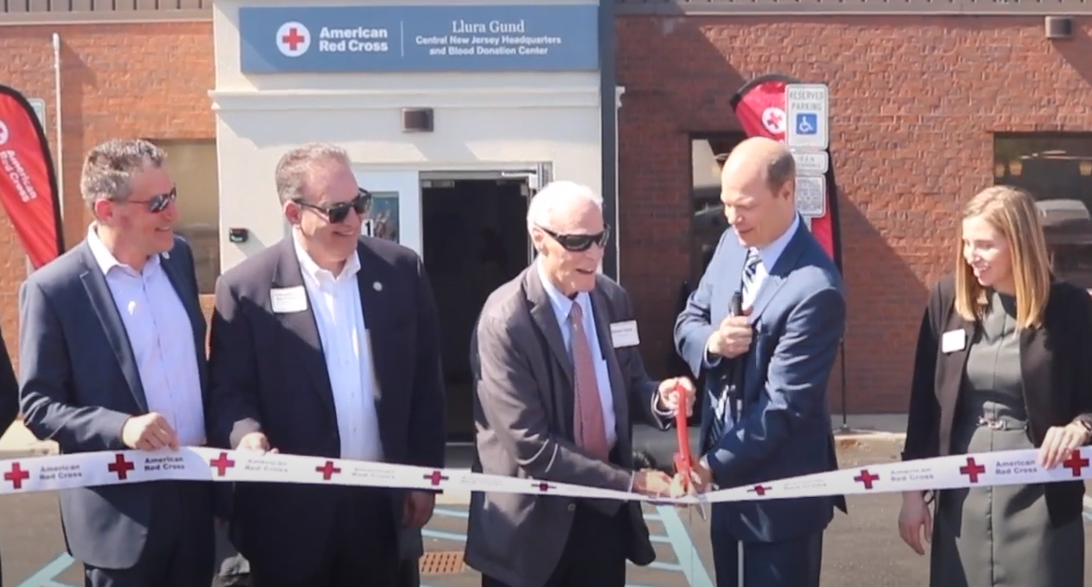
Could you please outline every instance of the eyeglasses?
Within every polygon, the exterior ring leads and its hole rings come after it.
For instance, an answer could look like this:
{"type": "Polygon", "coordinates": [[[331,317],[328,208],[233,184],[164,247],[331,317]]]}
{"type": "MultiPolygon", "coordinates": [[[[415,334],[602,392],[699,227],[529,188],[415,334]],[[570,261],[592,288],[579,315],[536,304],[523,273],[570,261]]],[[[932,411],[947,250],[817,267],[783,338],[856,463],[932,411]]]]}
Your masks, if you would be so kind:
{"type": "Polygon", "coordinates": [[[141,204],[146,205],[147,209],[150,213],[157,214],[162,212],[167,208],[169,204],[177,199],[177,193],[176,188],[172,188],[169,192],[155,195],[150,198],[143,200],[134,200],[130,199],[122,200],[114,200],[120,203],[127,204],[141,204]]]}
{"type": "Polygon", "coordinates": [[[597,244],[601,247],[605,247],[610,238],[610,227],[606,226],[602,232],[595,234],[561,234],[539,226],[540,229],[552,238],[568,251],[573,252],[582,252],[588,250],[593,244],[597,244]]]}
{"type": "Polygon", "coordinates": [[[366,190],[359,187],[357,195],[353,200],[324,206],[306,202],[301,199],[293,200],[302,207],[313,209],[325,215],[329,222],[337,224],[344,222],[348,216],[350,210],[355,211],[357,215],[362,216],[368,208],[368,204],[373,196],[366,190]]]}

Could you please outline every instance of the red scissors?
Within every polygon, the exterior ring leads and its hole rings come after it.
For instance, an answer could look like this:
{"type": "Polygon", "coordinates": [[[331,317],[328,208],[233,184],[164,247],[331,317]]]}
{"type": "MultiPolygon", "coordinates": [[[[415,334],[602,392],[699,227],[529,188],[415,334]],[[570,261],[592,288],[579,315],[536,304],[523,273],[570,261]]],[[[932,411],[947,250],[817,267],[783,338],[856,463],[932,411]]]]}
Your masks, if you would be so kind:
{"type": "MultiPolygon", "coordinates": [[[[678,449],[674,457],[675,470],[682,478],[683,489],[689,491],[691,487],[694,460],[691,454],[688,427],[688,419],[685,407],[686,403],[686,391],[677,381],[675,385],[676,403],[676,422],[678,449]]],[[[700,512],[702,519],[706,519],[704,505],[700,505],[700,512]]]]}

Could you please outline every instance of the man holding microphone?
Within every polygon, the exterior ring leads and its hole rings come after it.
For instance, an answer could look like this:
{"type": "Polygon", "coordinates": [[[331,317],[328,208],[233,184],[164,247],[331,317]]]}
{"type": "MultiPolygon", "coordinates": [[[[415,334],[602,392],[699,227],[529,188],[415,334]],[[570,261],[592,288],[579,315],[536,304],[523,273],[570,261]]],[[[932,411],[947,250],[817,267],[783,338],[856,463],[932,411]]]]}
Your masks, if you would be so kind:
{"type": "MultiPolygon", "coordinates": [[[[733,487],[837,469],[827,403],[827,382],[844,329],[845,305],[841,279],[833,262],[804,225],[795,208],[795,162],[785,145],[762,137],[742,142],[729,156],[722,170],[722,202],[731,228],[723,234],[713,259],[675,324],[675,348],[697,378],[706,374],[701,447],[704,454],[694,466],[697,488],[733,487]]],[[[836,506],[846,511],[842,496],[713,504],[711,536],[718,587],[818,587],[821,564],[822,536],[836,506]]]]}

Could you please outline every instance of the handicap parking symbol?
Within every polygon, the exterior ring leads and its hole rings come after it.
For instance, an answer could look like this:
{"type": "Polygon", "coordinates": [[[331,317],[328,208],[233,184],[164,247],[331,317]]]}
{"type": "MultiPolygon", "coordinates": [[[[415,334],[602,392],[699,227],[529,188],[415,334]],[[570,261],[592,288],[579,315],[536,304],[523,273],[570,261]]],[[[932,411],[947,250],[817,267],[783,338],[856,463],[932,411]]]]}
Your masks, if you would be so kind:
{"type": "Polygon", "coordinates": [[[816,113],[797,113],[796,118],[796,134],[803,135],[814,135],[818,133],[818,117],[816,113]]]}

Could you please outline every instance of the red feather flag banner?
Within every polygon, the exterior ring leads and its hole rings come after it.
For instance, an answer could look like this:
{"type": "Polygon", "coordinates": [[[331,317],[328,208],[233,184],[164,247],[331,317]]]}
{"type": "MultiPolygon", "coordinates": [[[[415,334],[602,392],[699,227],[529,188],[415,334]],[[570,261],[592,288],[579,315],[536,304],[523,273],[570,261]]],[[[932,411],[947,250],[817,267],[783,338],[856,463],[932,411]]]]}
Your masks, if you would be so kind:
{"type": "Polygon", "coordinates": [[[0,84],[0,202],[15,228],[18,237],[33,267],[37,269],[59,256],[64,250],[60,202],[54,165],[45,132],[31,105],[19,91],[0,84]]]}
{"type": "MultiPolygon", "coordinates": [[[[732,98],[730,103],[747,137],[764,136],[784,143],[786,139],[787,120],[785,91],[788,84],[801,83],[794,78],[779,74],[771,74],[758,77],[745,84],[732,98]]],[[[842,268],[841,234],[838,219],[838,202],[833,161],[829,147],[826,151],[828,162],[826,177],[826,212],[823,216],[811,218],[811,229],[815,237],[832,258],[840,272],[842,268]]]]}

